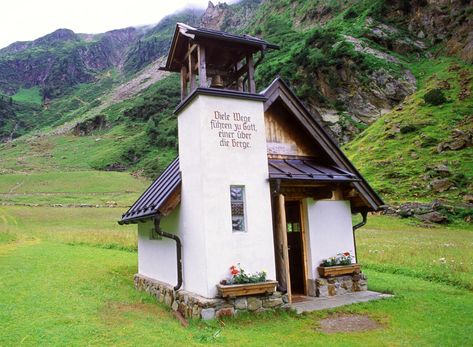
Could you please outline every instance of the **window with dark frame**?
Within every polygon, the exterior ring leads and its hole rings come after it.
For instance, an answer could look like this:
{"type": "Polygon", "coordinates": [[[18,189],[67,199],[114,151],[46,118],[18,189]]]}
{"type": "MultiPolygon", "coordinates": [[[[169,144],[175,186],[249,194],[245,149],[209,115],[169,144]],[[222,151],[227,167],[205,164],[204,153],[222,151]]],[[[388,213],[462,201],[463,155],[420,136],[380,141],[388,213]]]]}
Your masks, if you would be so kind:
{"type": "Polygon", "coordinates": [[[230,186],[231,209],[232,227],[232,231],[236,232],[241,231],[246,231],[245,208],[245,186],[230,186]]]}

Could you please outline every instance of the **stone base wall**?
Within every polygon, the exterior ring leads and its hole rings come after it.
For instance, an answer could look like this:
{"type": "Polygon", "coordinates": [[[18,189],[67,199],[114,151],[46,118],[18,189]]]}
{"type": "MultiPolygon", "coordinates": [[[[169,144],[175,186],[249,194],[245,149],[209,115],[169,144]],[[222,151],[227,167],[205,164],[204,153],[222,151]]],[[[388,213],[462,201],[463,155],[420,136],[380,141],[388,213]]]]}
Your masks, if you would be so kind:
{"type": "Polygon", "coordinates": [[[339,276],[328,278],[319,278],[313,281],[312,287],[315,288],[315,293],[317,297],[327,297],[355,292],[363,291],[367,291],[367,277],[362,273],[358,274],[339,276]]]}
{"type": "Polygon", "coordinates": [[[156,297],[157,301],[163,303],[171,308],[175,311],[179,311],[185,318],[200,318],[205,320],[229,316],[234,316],[241,312],[253,312],[257,313],[277,309],[285,309],[289,308],[287,293],[276,292],[271,295],[258,295],[244,296],[233,299],[213,298],[212,299],[206,298],[194,293],[182,290],[174,291],[173,286],[166,283],[155,280],[139,274],[136,274],[134,278],[135,287],[139,290],[145,291],[150,294],[156,297]]]}

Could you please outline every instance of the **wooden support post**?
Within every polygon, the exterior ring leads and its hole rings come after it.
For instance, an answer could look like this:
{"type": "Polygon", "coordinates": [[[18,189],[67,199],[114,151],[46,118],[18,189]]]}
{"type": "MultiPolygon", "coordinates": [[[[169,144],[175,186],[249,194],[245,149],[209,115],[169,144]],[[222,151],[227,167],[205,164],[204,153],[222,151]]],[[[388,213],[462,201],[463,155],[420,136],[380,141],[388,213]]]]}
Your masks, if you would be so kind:
{"type": "Polygon", "coordinates": [[[337,186],[335,190],[332,191],[332,200],[343,200],[343,189],[342,191],[341,187],[337,186]]]}
{"type": "Polygon", "coordinates": [[[181,100],[183,100],[186,98],[187,94],[187,69],[185,65],[182,65],[181,70],[181,100]]]}
{"type": "Polygon", "coordinates": [[[304,289],[304,294],[306,295],[310,294],[308,292],[309,285],[308,284],[308,279],[310,275],[308,271],[307,256],[308,245],[307,234],[308,230],[306,221],[307,215],[307,207],[305,203],[301,199],[300,204],[300,208],[301,216],[300,214],[301,222],[301,227],[302,245],[303,267],[304,289]]]}
{"type": "Polygon", "coordinates": [[[287,236],[286,211],[285,213],[285,198],[283,194],[278,194],[278,215],[277,228],[279,238],[279,242],[281,242],[280,249],[282,253],[282,259],[283,259],[286,284],[289,303],[293,302],[292,301],[291,284],[290,276],[289,259],[287,236]]]}
{"type": "Polygon", "coordinates": [[[197,49],[198,49],[198,65],[199,73],[198,71],[199,77],[199,85],[204,88],[207,87],[207,78],[206,65],[206,61],[205,48],[201,45],[199,45],[197,49]]]}
{"type": "Polygon", "coordinates": [[[189,54],[188,61],[188,72],[189,80],[190,92],[192,92],[195,88],[195,79],[194,66],[195,68],[194,56],[193,54],[189,54]]]}
{"type": "Polygon", "coordinates": [[[239,62],[235,65],[236,77],[236,81],[235,79],[236,86],[238,91],[243,91],[243,85],[242,81],[241,76],[238,75],[238,71],[242,68],[242,64],[243,63],[239,62]]]}
{"type": "Polygon", "coordinates": [[[253,55],[251,54],[246,57],[248,68],[248,89],[250,93],[256,93],[256,87],[254,77],[254,68],[253,55]]]}

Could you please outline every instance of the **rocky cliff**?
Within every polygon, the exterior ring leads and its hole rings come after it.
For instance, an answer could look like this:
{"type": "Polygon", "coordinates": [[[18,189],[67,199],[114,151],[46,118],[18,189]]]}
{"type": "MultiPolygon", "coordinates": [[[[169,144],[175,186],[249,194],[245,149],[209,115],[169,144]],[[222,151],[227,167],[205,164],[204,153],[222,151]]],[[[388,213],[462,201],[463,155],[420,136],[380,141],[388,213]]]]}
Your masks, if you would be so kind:
{"type": "Polygon", "coordinates": [[[267,84],[277,74],[289,81],[307,105],[321,115],[321,120],[341,143],[345,143],[381,116],[393,108],[416,90],[416,80],[411,62],[419,58],[445,54],[456,55],[470,62],[473,43],[472,23],[473,11],[470,1],[355,1],[339,2],[317,1],[312,2],[298,1],[287,7],[283,1],[265,2],[249,27],[254,35],[260,35],[281,45],[281,51],[271,55],[260,68],[258,74],[260,85],[267,84]]]}
{"type": "Polygon", "coordinates": [[[133,28],[114,30],[103,34],[85,36],[76,34],[69,29],[61,29],[31,42],[18,42],[0,50],[0,91],[10,95],[14,94],[21,88],[31,88],[37,86],[41,88],[41,93],[44,99],[48,99],[62,95],[71,87],[81,83],[94,82],[96,74],[111,68],[119,68],[123,61],[123,57],[129,48],[130,44],[136,42],[139,36],[137,30],[133,28]]]}

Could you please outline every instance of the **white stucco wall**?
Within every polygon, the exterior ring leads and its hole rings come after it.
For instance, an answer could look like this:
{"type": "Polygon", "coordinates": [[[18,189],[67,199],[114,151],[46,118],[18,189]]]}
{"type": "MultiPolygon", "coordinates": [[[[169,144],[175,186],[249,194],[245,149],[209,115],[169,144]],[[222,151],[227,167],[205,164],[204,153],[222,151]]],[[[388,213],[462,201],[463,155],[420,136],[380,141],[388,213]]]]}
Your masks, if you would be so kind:
{"type": "MultiPolygon", "coordinates": [[[[149,221],[145,223],[138,223],[138,272],[143,275],[174,285],[177,283],[176,244],[174,240],[163,238],[160,240],[151,240],[150,237],[153,226],[153,222],[149,221]]],[[[177,208],[168,216],[162,219],[161,224],[162,229],[171,233],[179,234],[179,209],[177,208]]]]}
{"type": "Polygon", "coordinates": [[[180,224],[184,247],[184,288],[210,298],[216,295],[216,284],[228,275],[229,267],[233,264],[239,263],[249,272],[266,270],[269,278],[275,279],[275,272],[273,238],[264,122],[263,103],[258,101],[199,95],[178,116],[179,148],[180,164],[182,176],[182,196],[180,212],[180,224]],[[230,200],[230,185],[244,185],[246,193],[247,232],[232,232],[230,200]],[[233,146],[230,139],[228,146],[222,145],[218,129],[212,129],[211,121],[215,119],[216,111],[229,114],[229,120],[220,121],[233,127],[238,123],[250,139],[245,139],[247,148],[233,146]],[[234,111],[242,116],[251,118],[246,123],[232,120],[234,111]]]}
{"type": "Polygon", "coordinates": [[[349,201],[334,201],[324,200],[316,201],[312,199],[306,199],[304,205],[307,210],[308,243],[309,245],[308,254],[309,278],[314,279],[318,277],[316,269],[322,260],[330,257],[342,252],[349,251],[353,256],[355,251],[352,229],[352,219],[349,201]]]}

